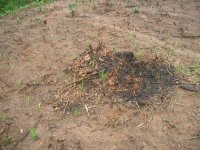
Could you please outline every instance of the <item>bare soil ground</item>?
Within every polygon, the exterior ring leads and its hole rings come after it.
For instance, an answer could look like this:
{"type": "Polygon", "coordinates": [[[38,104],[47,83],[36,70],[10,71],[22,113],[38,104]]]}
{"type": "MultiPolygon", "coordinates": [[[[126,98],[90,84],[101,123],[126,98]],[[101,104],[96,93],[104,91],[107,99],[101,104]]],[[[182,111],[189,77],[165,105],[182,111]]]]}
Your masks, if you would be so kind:
{"type": "MultiPolygon", "coordinates": [[[[100,41],[105,45],[104,49],[116,52],[131,51],[140,60],[148,61],[153,57],[163,58],[166,64],[172,67],[183,65],[189,66],[195,58],[200,58],[200,0],[176,0],[150,1],[146,0],[120,1],[113,1],[108,3],[101,1],[90,2],[78,5],[73,18],[67,7],[68,0],[62,0],[45,5],[41,8],[35,8],[2,18],[0,20],[0,126],[0,149],[44,150],[48,149],[59,150],[109,150],[113,149],[120,150],[167,150],[171,149],[190,150],[197,150],[200,146],[199,138],[200,134],[200,95],[174,86],[171,91],[166,93],[163,97],[151,96],[145,105],[141,105],[128,101],[119,101],[109,95],[103,86],[99,90],[84,90],[88,87],[74,82],[69,88],[68,84],[76,80],[66,72],[66,67],[75,62],[73,59],[88,50],[90,44],[95,50],[100,41]],[[34,141],[29,134],[29,129],[34,127],[37,131],[38,139],[34,141]],[[139,13],[134,12],[133,6],[139,6],[139,13]]],[[[200,82],[198,71],[196,76],[190,76],[180,81],[194,82],[197,86],[200,82]]]]}

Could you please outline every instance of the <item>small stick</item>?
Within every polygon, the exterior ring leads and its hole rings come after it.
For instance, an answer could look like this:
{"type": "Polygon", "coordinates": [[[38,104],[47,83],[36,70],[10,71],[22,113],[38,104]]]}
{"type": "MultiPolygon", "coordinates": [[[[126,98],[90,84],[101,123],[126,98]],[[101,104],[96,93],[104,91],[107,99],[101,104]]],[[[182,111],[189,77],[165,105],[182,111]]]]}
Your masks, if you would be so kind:
{"type": "Polygon", "coordinates": [[[180,106],[184,106],[184,104],[176,103],[175,104],[180,106]]]}
{"type": "Polygon", "coordinates": [[[98,72],[94,72],[96,73],[90,75],[89,77],[87,76],[83,78],[75,80],[76,81],[71,82],[65,86],[68,86],[72,84],[74,84],[80,82],[85,79],[95,75],[99,73],[98,72]]]}
{"type": "Polygon", "coordinates": [[[160,109],[156,104],[152,103],[159,111],[160,109]]]}
{"type": "Polygon", "coordinates": [[[88,118],[90,118],[89,111],[87,105],[85,105],[85,108],[88,115],[88,118]]]}
{"type": "Polygon", "coordinates": [[[191,140],[196,139],[200,139],[200,136],[196,136],[196,137],[187,138],[186,140],[191,140]]]}
{"type": "Polygon", "coordinates": [[[166,71],[172,76],[173,76],[171,72],[168,70],[166,71]]]}
{"type": "Polygon", "coordinates": [[[112,96],[109,100],[109,106],[112,110],[113,106],[113,100],[112,96]]]}
{"type": "Polygon", "coordinates": [[[139,109],[140,107],[137,101],[135,101],[136,104],[139,109]]]}
{"type": "Polygon", "coordinates": [[[173,126],[177,128],[177,126],[171,121],[167,119],[163,119],[163,121],[167,122],[172,126],[173,126]]]}
{"type": "Polygon", "coordinates": [[[3,134],[5,130],[3,128],[0,132],[0,136],[1,135],[3,134]]]}
{"type": "Polygon", "coordinates": [[[196,38],[200,38],[200,35],[173,35],[173,37],[177,37],[186,38],[191,38],[195,39],[196,38]]]}
{"type": "Polygon", "coordinates": [[[139,128],[143,126],[145,124],[143,123],[140,124],[136,127],[139,128]]]}

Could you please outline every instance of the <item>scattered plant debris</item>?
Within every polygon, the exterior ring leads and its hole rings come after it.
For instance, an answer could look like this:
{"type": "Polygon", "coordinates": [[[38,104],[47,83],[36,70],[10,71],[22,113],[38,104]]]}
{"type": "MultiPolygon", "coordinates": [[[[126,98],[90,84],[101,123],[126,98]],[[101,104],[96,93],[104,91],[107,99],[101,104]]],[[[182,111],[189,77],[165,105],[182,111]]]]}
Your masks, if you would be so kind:
{"type": "MultiPolygon", "coordinates": [[[[149,60],[140,60],[133,55],[135,54],[130,51],[118,52],[114,52],[111,50],[107,50],[101,41],[96,49],[90,45],[88,50],[83,53],[78,57],[73,60],[72,63],[67,66],[65,72],[70,72],[74,79],[74,81],[64,86],[65,88],[58,92],[60,94],[56,98],[60,100],[61,103],[66,102],[68,106],[70,106],[69,102],[76,102],[87,98],[82,98],[87,95],[97,93],[106,97],[114,97],[122,99],[124,102],[131,101],[136,101],[139,105],[143,103],[148,100],[155,95],[166,95],[172,88],[177,80],[175,76],[175,69],[164,61],[163,59],[156,57],[149,60]],[[83,92],[80,92],[80,88],[83,92]]],[[[66,105],[62,105],[63,109],[66,109],[66,105]]]]}

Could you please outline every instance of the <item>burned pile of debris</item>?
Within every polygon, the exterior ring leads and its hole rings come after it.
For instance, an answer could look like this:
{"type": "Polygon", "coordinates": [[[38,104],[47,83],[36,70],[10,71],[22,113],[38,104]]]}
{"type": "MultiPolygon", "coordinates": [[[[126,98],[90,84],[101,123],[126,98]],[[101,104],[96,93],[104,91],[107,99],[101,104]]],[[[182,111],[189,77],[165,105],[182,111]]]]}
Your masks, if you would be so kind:
{"type": "Polygon", "coordinates": [[[173,67],[171,67],[160,58],[156,57],[151,60],[137,60],[132,52],[128,51],[120,52],[114,52],[107,50],[101,42],[95,50],[91,45],[88,50],[83,53],[78,57],[69,65],[65,71],[73,77],[74,81],[66,85],[76,85],[77,88],[81,88],[84,92],[88,94],[92,91],[96,91],[97,93],[101,93],[107,97],[116,97],[120,98],[124,101],[135,101],[139,102],[148,100],[150,96],[151,97],[158,94],[162,95],[167,93],[174,86],[176,78],[173,67]]]}

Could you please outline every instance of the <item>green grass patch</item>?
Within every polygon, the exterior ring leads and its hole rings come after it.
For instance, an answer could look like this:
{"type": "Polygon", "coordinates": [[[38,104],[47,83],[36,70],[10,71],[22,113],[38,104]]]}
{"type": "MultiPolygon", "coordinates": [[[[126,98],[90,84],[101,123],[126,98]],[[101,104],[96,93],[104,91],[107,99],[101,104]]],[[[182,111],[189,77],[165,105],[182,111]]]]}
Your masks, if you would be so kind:
{"type": "Polygon", "coordinates": [[[99,77],[101,81],[105,81],[107,77],[107,72],[106,74],[105,70],[101,70],[99,73],[99,77]]]}
{"type": "Polygon", "coordinates": [[[176,67],[176,72],[182,74],[189,76],[192,74],[189,68],[186,67],[182,65],[180,65],[176,67]]]}
{"type": "Polygon", "coordinates": [[[85,89],[84,81],[83,80],[79,86],[79,89],[83,92],[85,89]]]}
{"type": "Polygon", "coordinates": [[[136,50],[134,53],[134,55],[136,58],[137,59],[141,59],[143,55],[143,54],[140,50],[136,50]]]}
{"type": "Polygon", "coordinates": [[[135,13],[139,13],[140,12],[140,8],[137,6],[136,6],[132,8],[132,11],[135,13]]]}
{"type": "Polygon", "coordinates": [[[0,17],[2,17],[9,14],[14,13],[18,10],[21,9],[27,9],[31,7],[31,6],[38,7],[45,3],[52,1],[54,0],[32,0],[32,3],[30,3],[30,0],[0,0],[0,17]]]}
{"type": "Polygon", "coordinates": [[[80,116],[81,114],[80,109],[79,108],[75,108],[72,110],[72,114],[75,116],[80,116]]]}
{"type": "Polygon", "coordinates": [[[3,114],[1,117],[1,122],[6,123],[7,123],[9,119],[8,120],[8,115],[7,114],[3,114]]]}
{"type": "Polygon", "coordinates": [[[197,76],[195,75],[199,76],[200,74],[200,58],[195,58],[193,62],[188,66],[187,67],[183,65],[180,65],[176,66],[176,72],[184,75],[191,76],[197,76]]]}
{"type": "Polygon", "coordinates": [[[36,133],[36,128],[32,128],[29,130],[29,134],[30,134],[32,140],[37,140],[38,136],[37,131],[36,133]]]}
{"type": "Polygon", "coordinates": [[[5,136],[2,138],[2,142],[3,146],[9,146],[7,145],[11,144],[11,138],[7,136],[5,136]]]}

